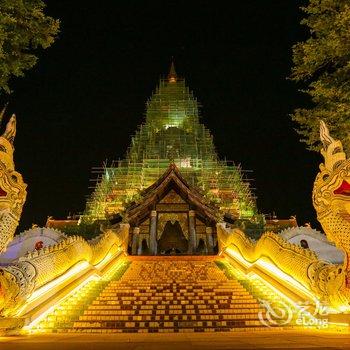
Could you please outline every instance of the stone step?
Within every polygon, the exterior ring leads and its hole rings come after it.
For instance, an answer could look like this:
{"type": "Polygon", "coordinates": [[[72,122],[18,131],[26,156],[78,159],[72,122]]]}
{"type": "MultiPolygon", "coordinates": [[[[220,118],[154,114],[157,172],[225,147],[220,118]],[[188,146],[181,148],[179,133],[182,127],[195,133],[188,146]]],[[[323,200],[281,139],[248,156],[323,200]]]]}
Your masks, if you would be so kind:
{"type": "MultiPolygon", "coordinates": [[[[119,302],[101,303],[96,302],[92,305],[99,305],[103,307],[101,308],[105,308],[102,306],[131,306],[130,310],[131,309],[138,309],[140,305],[153,305],[155,304],[151,304],[146,301],[142,304],[137,304],[126,301],[122,302],[119,302]]],[[[226,301],[224,302],[219,304],[217,303],[215,308],[217,309],[230,308],[235,308],[244,307],[243,304],[234,304],[226,303],[226,301]]],[[[197,304],[194,299],[191,304],[187,304],[190,305],[209,305],[211,304],[201,303],[199,302],[205,300],[197,300],[197,304]]],[[[171,303],[166,304],[164,301],[159,305],[182,305],[180,304],[175,304],[174,301],[171,303]]],[[[254,303],[247,306],[253,307],[259,305],[258,303],[254,303]]],[[[86,305],[86,309],[90,309],[87,307],[86,305]]],[[[125,309],[128,310],[128,308],[125,309]]]]}
{"type": "Polygon", "coordinates": [[[157,278],[153,276],[149,276],[151,277],[146,279],[138,276],[133,277],[127,274],[125,274],[121,279],[117,280],[112,280],[110,281],[112,285],[122,284],[125,282],[129,284],[133,283],[138,282],[142,284],[164,284],[175,283],[181,285],[187,285],[191,284],[195,286],[201,284],[214,284],[212,283],[221,284],[235,284],[239,283],[237,279],[232,279],[228,280],[224,275],[219,279],[215,278],[214,279],[212,275],[205,279],[196,279],[196,277],[185,280],[184,279],[180,280],[176,278],[157,278]]]}
{"type": "Polygon", "coordinates": [[[219,288],[214,286],[209,288],[205,287],[195,288],[179,288],[173,287],[151,288],[126,288],[122,289],[113,287],[113,288],[108,287],[102,292],[115,293],[156,293],[168,291],[170,292],[185,293],[190,292],[194,293],[207,292],[212,292],[223,293],[239,291],[248,291],[244,287],[240,286],[236,286],[229,288],[219,288]]]}
{"type": "Polygon", "coordinates": [[[47,329],[46,333],[47,332],[51,332],[60,333],[96,333],[100,334],[131,333],[187,333],[208,332],[212,333],[216,332],[257,331],[279,331],[284,330],[289,327],[270,326],[272,327],[255,326],[251,325],[250,326],[240,327],[201,327],[193,328],[189,327],[185,328],[180,327],[176,328],[138,328],[134,327],[130,328],[68,328],[63,328],[47,329]]]}
{"type": "Polygon", "coordinates": [[[109,314],[87,314],[78,316],[85,320],[98,319],[107,319],[111,317],[117,317],[142,318],[155,318],[153,317],[161,318],[186,317],[190,318],[206,316],[211,317],[209,318],[219,319],[223,317],[244,318],[256,317],[260,311],[263,316],[266,310],[261,309],[259,310],[254,310],[254,312],[245,311],[229,312],[224,311],[222,312],[213,312],[213,310],[204,310],[201,312],[190,311],[186,313],[182,312],[182,310],[171,310],[167,312],[163,312],[160,310],[157,312],[148,312],[148,310],[142,310],[135,313],[122,313],[124,312],[109,314]]]}
{"type": "MultiPolygon", "coordinates": [[[[269,328],[264,326],[259,319],[259,315],[265,317],[265,309],[261,306],[256,298],[261,297],[256,292],[253,297],[250,289],[245,287],[238,279],[228,279],[224,273],[211,261],[188,261],[184,258],[183,260],[167,261],[158,260],[134,261],[129,268],[119,280],[104,281],[103,288],[86,288],[87,292],[81,293],[75,298],[69,298],[69,302],[63,302],[60,307],[46,317],[45,330],[55,332],[112,333],[159,332],[217,332],[253,329],[260,330],[265,330],[269,328]]],[[[260,288],[263,297],[272,293],[268,289],[260,288]]]]}
{"type": "Polygon", "coordinates": [[[143,284],[136,282],[132,284],[130,282],[126,285],[111,285],[111,281],[105,289],[106,290],[121,291],[121,292],[125,291],[136,292],[147,292],[151,290],[156,292],[157,291],[168,289],[171,290],[176,289],[174,290],[182,291],[193,290],[193,291],[206,289],[211,290],[213,289],[218,290],[226,291],[227,290],[239,290],[246,289],[241,285],[234,284],[226,286],[224,285],[219,285],[215,283],[209,285],[199,284],[196,287],[190,284],[186,285],[179,285],[175,283],[168,283],[160,285],[154,284],[155,283],[149,284],[143,284]]]}
{"type": "MultiPolygon", "coordinates": [[[[165,314],[141,314],[129,315],[131,314],[121,315],[116,314],[110,315],[87,315],[79,316],[79,321],[132,321],[146,321],[157,320],[161,321],[168,320],[232,320],[240,319],[243,320],[250,319],[259,320],[257,313],[251,313],[219,314],[207,313],[207,312],[192,314],[183,314],[182,312],[178,312],[174,311],[176,312],[165,314]]],[[[264,315],[262,309],[261,311],[262,315],[264,315]]]]}
{"type": "Polygon", "coordinates": [[[206,313],[204,312],[221,314],[225,313],[229,314],[240,313],[251,313],[258,312],[264,309],[258,305],[254,305],[254,307],[250,308],[210,308],[206,307],[200,308],[168,308],[164,309],[156,308],[145,308],[123,309],[117,309],[107,310],[103,309],[95,310],[91,310],[89,309],[84,311],[84,315],[101,315],[122,314],[126,314],[133,315],[137,314],[141,311],[146,310],[154,312],[156,314],[168,314],[172,310],[181,310],[185,313],[206,313]]]}
{"type": "Polygon", "coordinates": [[[200,305],[214,303],[218,305],[223,304],[235,304],[235,305],[240,303],[244,304],[251,303],[257,303],[256,299],[249,297],[244,298],[218,299],[193,299],[195,298],[189,299],[190,298],[184,299],[177,299],[168,297],[166,298],[161,298],[155,297],[151,300],[147,299],[141,300],[115,300],[111,299],[107,300],[97,300],[93,301],[91,305],[153,305],[156,303],[160,305],[178,304],[182,302],[188,302],[194,305],[200,305]]]}
{"type": "MultiPolygon", "coordinates": [[[[239,320],[254,320],[258,321],[259,317],[255,314],[236,314],[228,315],[206,314],[186,315],[182,314],[166,315],[136,315],[132,316],[128,315],[113,315],[95,316],[97,315],[89,316],[80,316],[77,318],[77,322],[91,322],[89,323],[98,322],[121,321],[128,322],[126,321],[135,322],[164,322],[193,321],[216,321],[239,320]]],[[[62,323],[67,321],[67,317],[61,316],[56,317],[52,315],[47,318],[47,322],[55,322],[62,323]]],[[[262,313],[263,317],[265,315],[262,313]]]]}
{"type": "Polygon", "coordinates": [[[260,321],[256,319],[240,319],[238,320],[216,321],[207,320],[209,321],[165,321],[120,321],[77,321],[73,323],[73,328],[87,328],[91,329],[102,328],[106,329],[121,328],[135,328],[139,329],[142,328],[146,328],[150,329],[153,328],[157,329],[162,328],[184,328],[211,327],[215,328],[220,327],[226,327],[235,328],[251,326],[260,327],[262,326],[260,321]]]}
{"type": "Polygon", "coordinates": [[[226,292],[230,291],[234,292],[245,291],[247,292],[248,290],[242,286],[238,287],[234,286],[229,288],[222,288],[220,289],[216,286],[209,287],[189,288],[180,288],[170,286],[172,287],[150,288],[137,287],[129,288],[106,288],[103,292],[126,293],[156,293],[168,291],[171,292],[179,292],[184,293],[189,292],[193,292],[197,293],[202,292],[226,292]]]}
{"type": "Polygon", "coordinates": [[[201,306],[205,306],[209,308],[210,307],[216,309],[232,309],[249,308],[260,307],[260,304],[253,300],[250,302],[243,302],[240,300],[238,300],[230,303],[222,303],[218,304],[214,302],[213,304],[211,300],[204,304],[181,304],[167,303],[163,302],[161,303],[155,302],[153,303],[145,302],[142,304],[130,304],[132,303],[126,304],[117,303],[107,304],[103,303],[95,304],[90,305],[86,310],[129,310],[142,309],[141,306],[147,306],[148,309],[156,305],[158,309],[164,309],[168,306],[173,305],[193,305],[194,308],[201,306]]]}
{"type": "Polygon", "coordinates": [[[106,289],[101,292],[101,295],[111,294],[118,295],[145,295],[143,294],[149,295],[163,293],[186,294],[186,293],[203,294],[225,294],[240,293],[244,293],[242,292],[249,293],[242,287],[238,288],[229,288],[224,290],[222,289],[207,288],[197,289],[170,289],[166,288],[162,289],[137,290],[125,289],[126,290],[114,289],[106,289]]]}
{"type": "Polygon", "coordinates": [[[100,303],[101,302],[109,302],[113,301],[118,302],[126,302],[149,301],[163,301],[188,300],[194,302],[203,303],[210,300],[225,301],[235,300],[254,299],[248,294],[241,294],[243,295],[219,296],[173,296],[175,295],[160,296],[154,295],[156,296],[144,297],[112,297],[114,296],[106,297],[98,297],[94,302],[100,303]]]}
{"type": "Polygon", "coordinates": [[[160,304],[172,304],[191,303],[195,304],[226,303],[237,303],[241,300],[243,304],[244,303],[258,302],[252,295],[248,294],[241,295],[233,294],[235,295],[227,296],[179,296],[175,295],[165,296],[161,296],[153,295],[155,296],[136,297],[138,298],[130,297],[99,297],[94,300],[92,304],[114,304],[112,303],[121,304],[131,304],[140,305],[145,303],[152,304],[156,304],[157,302],[160,304]]]}

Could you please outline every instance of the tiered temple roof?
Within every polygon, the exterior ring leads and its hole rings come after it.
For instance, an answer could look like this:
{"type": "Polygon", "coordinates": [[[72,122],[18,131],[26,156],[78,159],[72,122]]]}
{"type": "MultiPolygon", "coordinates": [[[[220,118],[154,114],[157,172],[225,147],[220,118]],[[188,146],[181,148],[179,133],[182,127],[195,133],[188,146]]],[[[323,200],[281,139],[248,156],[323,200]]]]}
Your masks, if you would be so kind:
{"type": "Polygon", "coordinates": [[[164,173],[168,168],[170,163],[174,163],[188,184],[199,191],[211,201],[217,204],[223,213],[229,213],[232,217],[249,219],[255,215],[257,211],[254,197],[239,165],[220,160],[216,152],[210,132],[200,121],[199,110],[199,104],[187,86],[184,79],[177,77],[173,63],[170,72],[166,79],[161,79],[159,85],[146,106],[146,120],[139,128],[133,138],[124,160],[116,161],[102,169],[93,192],[87,202],[86,209],[82,217],[82,222],[92,222],[105,219],[109,216],[123,211],[127,203],[134,201],[142,190],[154,184],[164,173]]]}

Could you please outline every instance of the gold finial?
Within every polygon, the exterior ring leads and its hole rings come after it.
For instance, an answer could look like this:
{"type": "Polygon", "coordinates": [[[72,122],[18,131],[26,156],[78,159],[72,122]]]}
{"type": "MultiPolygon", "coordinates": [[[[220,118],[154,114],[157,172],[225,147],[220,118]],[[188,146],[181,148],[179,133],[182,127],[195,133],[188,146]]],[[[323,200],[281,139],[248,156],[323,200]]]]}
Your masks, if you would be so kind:
{"type": "Polygon", "coordinates": [[[335,170],[337,166],[341,163],[346,160],[346,156],[343,150],[342,141],[333,139],[330,134],[327,126],[321,119],[320,124],[320,139],[323,145],[323,148],[321,148],[321,153],[324,158],[324,164],[326,168],[330,171],[335,170]]]}
{"type": "Polygon", "coordinates": [[[170,83],[175,83],[177,80],[177,75],[175,69],[174,62],[173,59],[171,65],[170,70],[168,75],[168,79],[170,83]]]}
{"type": "Polygon", "coordinates": [[[327,126],[323,120],[320,120],[320,139],[323,145],[324,150],[326,151],[329,145],[330,145],[336,141],[330,136],[329,130],[327,126]]]}
{"type": "Polygon", "coordinates": [[[6,127],[5,131],[2,136],[3,137],[6,139],[13,145],[15,136],[16,134],[16,118],[15,114],[13,114],[7,124],[6,127]]]}

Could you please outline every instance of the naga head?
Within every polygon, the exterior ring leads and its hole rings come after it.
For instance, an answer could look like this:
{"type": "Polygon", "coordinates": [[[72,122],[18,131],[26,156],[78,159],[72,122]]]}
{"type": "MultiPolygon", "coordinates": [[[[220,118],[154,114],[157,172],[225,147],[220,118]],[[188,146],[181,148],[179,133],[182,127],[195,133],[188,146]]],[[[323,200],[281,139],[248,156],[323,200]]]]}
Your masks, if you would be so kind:
{"type": "Polygon", "coordinates": [[[348,252],[350,248],[350,159],[346,158],[341,141],[335,140],[331,137],[328,129],[325,123],[321,120],[320,125],[320,137],[322,144],[321,154],[324,158],[324,162],[320,166],[320,170],[314,183],[313,194],[313,203],[316,210],[318,219],[322,225],[325,232],[328,238],[333,241],[341,248],[348,252]],[[347,237],[349,234],[349,240],[347,237]]]}
{"type": "MultiPolygon", "coordinates": [[[[12,115],[6,126],[5,132],[0,137],[0,253],[5,250],[8,243],[13,237],[18,224],[26,197],[26,185],[23,180],[21,174],[15,171],[13,156],[14,150],[13,144],[16,133],[16,119],[15,115],[12,115]]],[[[0,115],[0,121],[4,113],[4,109],[0,115]]]]}

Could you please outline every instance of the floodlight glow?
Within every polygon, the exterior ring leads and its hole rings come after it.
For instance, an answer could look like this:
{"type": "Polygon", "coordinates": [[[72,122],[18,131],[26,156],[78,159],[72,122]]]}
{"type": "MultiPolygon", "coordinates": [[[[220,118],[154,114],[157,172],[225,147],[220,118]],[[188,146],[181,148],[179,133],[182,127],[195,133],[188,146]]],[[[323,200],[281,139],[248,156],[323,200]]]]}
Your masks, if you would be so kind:
{"type": "Polygon", "coordinates": [[[44,312],[31,321],[29,325],[26,326],[22,329],[26,330],[30,330],[40,323],[47,315],[54,311],[58,304],[60,303],[79,290],[83,287],[88,283],[94,280],[99,280],[101,277],[95,274],[88,278],[71,291],[65,295],[58,301],[44,312]]]}
{"type": "Polygon", "coordinates": [[[225,252],[229,254],[228,255],[233,257],[241,263],[244,267],[249,268],[255,265],[261,267],[265,270],[270,274],[275,275],[278,279],[288,283],[288,284],[307,295],[309,298],[315,299],[314,295],[299,282],[292,278],[292,277],[281,270],[275,265],[266,261],[263,259],[259,259],[252,263],[248,262],[243,256],[236,251],[231,248],[226,248],[225,252]]]}
{"type": "Polygon", "coordinates": [[[57,286],[61,284],[73,276],[91,267],[89,263],[86,261],[81,261],[68,271],[64,274],[60,276],[34,291],[32,295],[27,299],[25,304],[24,305],[17,313],[17,315],[19,315],[25,310],[28,305],[29,304],[41,297],[49,291],[57,286]]]}

